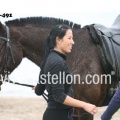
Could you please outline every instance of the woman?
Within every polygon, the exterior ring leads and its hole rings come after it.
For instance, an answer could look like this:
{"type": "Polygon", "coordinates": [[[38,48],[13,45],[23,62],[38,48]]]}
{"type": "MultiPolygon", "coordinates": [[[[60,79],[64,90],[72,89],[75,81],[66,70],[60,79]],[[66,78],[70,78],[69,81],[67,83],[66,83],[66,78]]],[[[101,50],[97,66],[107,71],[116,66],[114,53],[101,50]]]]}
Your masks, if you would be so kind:
{"type": "Polygon", "coordinates": [[[71,111],[73,107],[83,108],[83,109],[92,114],[94,114],[98,111],[97,110],[96,106],[85,102],[74,99],[72,93],[71,88],[71,84],[68,84],[67,81],[69,81],[71,81],[71,77],[67,77],[67,79],[66,81],[66,76],[71,74],[67,66],[66,59],[66,54],[70,53],[72,49],[73,43],[74,45],[72,29],[68,26],[64,25],[56,25],[51,31],[49,36],[46,40],[45,47],[45,54],[41,67],[41,71],[40,78],[39,82],[35,88],[35,93],[38,95],[42,95],[45,89],[45,87],[48,93],[48,106],[43,116],[43,120],[71,120],[70,115],[73,113],[69,111],[71,111]]]}
{"type": "Polygon", "coordinates": [[[101,117],[102,120],[111,120],[112,116],[116,113],[114,112],[118,112],[117,111],[120,107],[120,84],[116,92],[112,98],[106,110],[101,117]]]}

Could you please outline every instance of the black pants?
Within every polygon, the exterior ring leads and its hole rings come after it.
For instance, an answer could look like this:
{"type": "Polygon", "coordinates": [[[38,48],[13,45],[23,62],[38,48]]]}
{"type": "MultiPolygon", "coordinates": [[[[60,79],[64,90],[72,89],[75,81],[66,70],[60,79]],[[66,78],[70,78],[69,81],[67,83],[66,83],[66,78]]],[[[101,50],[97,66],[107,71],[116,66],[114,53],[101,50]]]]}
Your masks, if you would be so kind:
{"type": "Polygon", "coordinates": [[[45,111],[43,116],[43,120],[73,120],[71,116],[73,114],[72,111],[73,113],[72,109],[46,109],[46,111],[45,111]]]}

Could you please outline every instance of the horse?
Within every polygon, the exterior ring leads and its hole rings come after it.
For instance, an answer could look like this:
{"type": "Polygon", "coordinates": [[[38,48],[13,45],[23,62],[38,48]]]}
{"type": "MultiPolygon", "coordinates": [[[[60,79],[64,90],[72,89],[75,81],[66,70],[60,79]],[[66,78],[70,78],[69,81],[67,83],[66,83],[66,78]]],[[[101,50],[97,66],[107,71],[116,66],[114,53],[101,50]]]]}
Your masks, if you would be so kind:
{"type": "MultiPolygon", "coordinates": [[[[100,76],[105,73],[101,64],[98,53],[98,50],[92,39],[93,39],[88,28],[87,27],[81,28],[81,26],[72,22],[68,20],[59,19],[48,17],[28,17],[26,18],[22,18],[9,21],[5,22],[4,26],[1,22],[0,25],[0,70],[1,78],[6,74],[8,75],[21,63],[22,59],[26,57],[38,66],[40,66],[41,61],[43,56],[44,48],[44,41],[49,34],[49,33],[53,26],[60,24],[65,24],[70,26],[73,28],[73,32],[75,44],[73,47],[72,52],[68,55],[67,56],[67,62],[70,69],[73,74],[80,74],[80,80],[81,84],[74,84],[73,86],[74,96],[76,99],[91,103],[96,105],[97,106],[103,106],[105,100],[108,92],[109,84],[104,84],[106,83],[101,84],[101,80],[96,84],[92,83],[88,85],[85,81],[85,76],[88,74],[92,75],[96,74],[100,76]]],[[[94,116],[93,116],[82,109],[75,108],[74,111],[75,117],[74,115],[74,120],[93,120],[94,116]]],[[[89,77],[88,82],[92,79],[89,77]]],[[[3,82],[0,83],[1,85],[3,82]]],[[[108,104],[107,102],[106,105],[108,104]]]]}

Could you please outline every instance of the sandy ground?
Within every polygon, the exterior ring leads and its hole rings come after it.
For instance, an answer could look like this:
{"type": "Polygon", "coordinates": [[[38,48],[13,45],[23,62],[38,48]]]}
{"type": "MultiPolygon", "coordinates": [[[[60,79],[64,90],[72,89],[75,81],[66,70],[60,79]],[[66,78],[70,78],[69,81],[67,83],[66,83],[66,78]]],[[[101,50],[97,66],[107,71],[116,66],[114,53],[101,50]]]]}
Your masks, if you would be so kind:
{"type": "MultiPolygon", "coordinates": [[[[45,111],[46,105],[47,105],[45,100],[41,98],[0,98],[0,120],[42,120],[42,116],[44,111],[45,111]]],[[[103,112],[104,111],[106,107],[103,107],[99,108],[99,111],[95,116],[94,120],[100,120],[100,117],[103,112]]],[[[113,116],[112,120],[120,120],[120,110],[113,116]]]]}

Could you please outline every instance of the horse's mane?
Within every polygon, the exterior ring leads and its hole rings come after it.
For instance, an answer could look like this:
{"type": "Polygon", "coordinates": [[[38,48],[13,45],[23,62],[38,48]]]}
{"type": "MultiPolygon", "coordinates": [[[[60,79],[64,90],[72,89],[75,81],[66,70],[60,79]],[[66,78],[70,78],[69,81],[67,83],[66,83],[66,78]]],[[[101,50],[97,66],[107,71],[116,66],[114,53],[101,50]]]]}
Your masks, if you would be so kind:
{"type": "Polygon", "coordinates": [[[40,26],[49,27],[60,24],[64,24],[68,25],[73,28],[76,29],[81,28],[81,25],[77,24],[67,20],[60,19],[49,17],[28,17],[26,18],[22,18],[13,20],[7,21],[4,23],[8,26],[24,26],[30,24],[31,24],[37,27],[38,26],[39,27],[40,26]]]}

